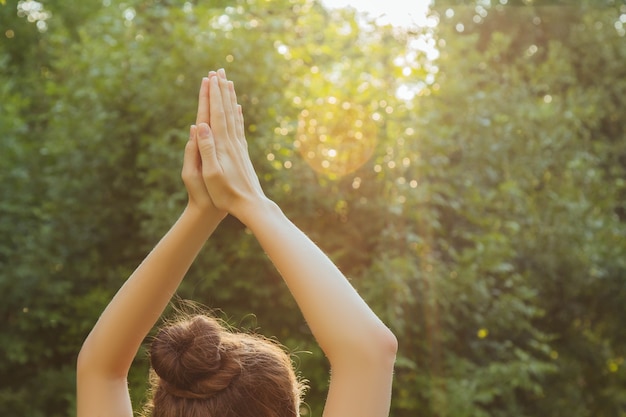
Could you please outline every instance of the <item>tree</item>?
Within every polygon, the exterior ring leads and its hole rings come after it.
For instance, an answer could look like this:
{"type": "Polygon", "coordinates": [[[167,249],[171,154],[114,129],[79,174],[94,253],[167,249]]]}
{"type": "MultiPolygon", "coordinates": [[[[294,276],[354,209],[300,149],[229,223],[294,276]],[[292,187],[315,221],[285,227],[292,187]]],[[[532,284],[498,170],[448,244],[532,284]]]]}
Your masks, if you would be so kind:
{"type": "MultiPolygon", "coordinates": [[[[623,6],[545,6],[436,3],[428,26],[404,30],[375,24],[349,9],[330,11],[310,0],[203,2],[132,0],[123,3],[31,2],[36,15],[29,21],[23,2],[8,1],[0,9],[4,37],[0,47],[0,128],[2,188],[0,208],[0,278],[2,330],[0,334],[0,407],[8,416],[73,415],[74,361],[81,343],[110,297],[175,219],[184,205],[185,194],[179,178],[182,148],[193,116],[199,78],[209,69],[223,67],[236,83],[244,109],[250,150],[265,190],[337,263],[400,339],[392,416],[458,416],[614,416],[624,409],[624,282],[625,159],[623,6]]],[[[310,381],[305,414],[321,415],[329,368],[279,276],[252,237],[237,220],[227,218],[201,254],[179,291],[179,297],[197,300],[233,323],[277,338],[298,355],[298,370],[310,381]]],[[[129,378],[135,406],[142,406],[148,361],[142,352],[129,378]]]]}

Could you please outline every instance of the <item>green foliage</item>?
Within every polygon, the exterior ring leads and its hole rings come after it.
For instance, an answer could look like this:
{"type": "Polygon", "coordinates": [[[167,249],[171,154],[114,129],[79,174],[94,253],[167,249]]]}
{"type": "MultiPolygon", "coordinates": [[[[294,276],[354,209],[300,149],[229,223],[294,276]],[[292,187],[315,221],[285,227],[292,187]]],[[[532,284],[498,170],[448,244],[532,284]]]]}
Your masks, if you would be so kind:
{"type": "MultiPolygon", "coordinates": [[[[497,2],[435,2],[430,20],[439,24],[406,30],[378,26],[348,10],[328,11],[312,0],[197,2],[143,0],[92,2],[40,2],[49,13],[30,20],[17,13],[18,1],[0,2],[0,178],[0,289],[2,293],[0,345],[0,408],[6,416],[74,415],[74,361],[83,339],[112,295],[179,214],[186,200],[179,174],[188,125],[194,122],[197,87],[206,70],[224,67],[236,84],[244,109],[251,153],[267,193],[331,256],[400,339],[392,416],[617,416],[626,410],[625,334],[620,323],[626,312],[626,141],[625,6],[619,4],[566,6],[551,2],[511,2],[506,8],[497,2]]],[[[276,337],[298,355],[298,369],[309,381],[308,412],[320,416],[328,380],[327,364],[283,283],[251,235],[238,221],[227,217],[194,265],[178,294],[219,310],[232,323],[276,337]]],[[[148,364],[142,351],[129,378],[134,404],[142,406],[148,364]]]]}

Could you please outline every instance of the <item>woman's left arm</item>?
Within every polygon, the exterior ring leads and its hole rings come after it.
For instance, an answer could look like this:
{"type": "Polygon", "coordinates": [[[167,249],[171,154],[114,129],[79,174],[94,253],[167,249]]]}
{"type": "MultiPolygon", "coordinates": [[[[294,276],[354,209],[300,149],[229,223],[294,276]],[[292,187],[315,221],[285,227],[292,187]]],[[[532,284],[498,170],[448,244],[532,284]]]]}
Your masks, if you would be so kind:
{"type": "MultiPolygon", "coordinates": [[[[197,146],[196,127],[192,125],[189,141],[185,148],[182,176],[189,195],[189,202],[182,215],[120,289],[106,308],[82,346],[77,363],[77,399],[78,417],[95,416],[132,416],[132,409],[126,381],[128,372],[143,340],[160,317],[201,248],[226,213],[214,207],[202,179],[200,154],[197,146]]],[[[201,86],[197,124],[208,121],[208,80],[204,78],[201,86]]]]}

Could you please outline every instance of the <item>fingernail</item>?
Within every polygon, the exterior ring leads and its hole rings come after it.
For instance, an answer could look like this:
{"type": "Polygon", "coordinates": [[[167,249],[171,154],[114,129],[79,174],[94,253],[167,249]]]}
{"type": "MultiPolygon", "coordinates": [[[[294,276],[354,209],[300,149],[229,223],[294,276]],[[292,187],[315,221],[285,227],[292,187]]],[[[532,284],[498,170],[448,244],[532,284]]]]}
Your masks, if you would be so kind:
{"type": "Polygon", "coordinates": [[[226,77],[225,70],[222,68],[218,70],[218,74],[221,78],[226,79],[226,77]]]}
{"type": "Polygon", "coordinates": [[[198,126],[198,136],[201,137],[208,137],[209,135],[209,128],[208,124],[204,123],[200,123],[198,126]]]}

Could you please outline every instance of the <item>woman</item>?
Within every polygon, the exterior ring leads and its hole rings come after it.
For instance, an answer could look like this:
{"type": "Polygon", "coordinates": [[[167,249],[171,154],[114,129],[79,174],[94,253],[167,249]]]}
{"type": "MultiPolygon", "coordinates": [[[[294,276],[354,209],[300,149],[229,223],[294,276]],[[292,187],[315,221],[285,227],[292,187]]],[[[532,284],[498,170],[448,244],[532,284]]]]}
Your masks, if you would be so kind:
{"type": "MultiPolygon", "coordinates": [[[[382,417],[388,415],[394,362],[397,346],[395,337],[370,309],[328,257],[282,213],[278,206],[265,196],[248,155],[241,108],[237,103],[233,84],[221,69],[203,79],[200,90],[196,125],[191,127],[189,140],[185,147],[182,178],[188,192],[188,204],[178,220],[116,294],[83,344],[77,363],[77,404],[79,417],[133,416],[126,378],[131,364],[143,340],[159,318],[204,243],[227,213],[236,217],[251,230],[282,276],[331,366],[330,384],[324,411],[324,417],[382,417]]],[[[198,316],[166,326],[157,334],[151,348],[153,395],[152,416],[209,417],[293,417],[298,415],[300,388],[286,354],[268,341],[246,335],[227,332],[209,317],[198,316]]]]}

